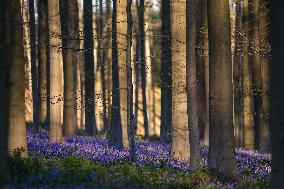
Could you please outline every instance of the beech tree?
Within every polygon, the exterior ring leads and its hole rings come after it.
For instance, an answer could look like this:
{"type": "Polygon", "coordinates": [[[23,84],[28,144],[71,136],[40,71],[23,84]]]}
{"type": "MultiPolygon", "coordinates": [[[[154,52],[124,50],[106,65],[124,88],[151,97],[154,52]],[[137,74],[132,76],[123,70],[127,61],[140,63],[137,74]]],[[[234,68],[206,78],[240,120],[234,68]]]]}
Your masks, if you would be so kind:
{"type": "Polygon", "coordinates": [[[231,38],[229,8],[229,0],[210,0],[208,3],[208,21],[209,43],[209,66],[209,79],[210,83],[209,94],[209,121],[210,125],[209,136],[209,150],[208,163],[209,169],[230,178],[236,178],[238,174],[235,157],[234,134],[233,121],[233,98],[232,77],[231,38]],[[219,84],[222,80],[222,85],[219,84]]]}
{"type": "Polygon", "coordinates": [[[177,1],[175,0],[171,0],[171,25],[172,63],[172,77],[173,81],[172,86],[172,117],[171,140],[171,153],[173,157],[179,159],[188,160],[190,156],[189,136],[188,123],[187,103],[186,82],[186,0],[177,1]]]}
{"type": "Polygon", "coordinates": [[[61,6],[62,14],[62,27],[63,57],[63,61],[64,83],[64,97],[63,120],[63,132],[65,136],[75,136],[77,127],[77,114],[76,91],[77,93],[76,86],[76,81],[77,83],[76,74],[76,68],[79,56],[78,55],[79,50],[78,47],[79,40],[78,17],[78,4],[77,0],[68,0],[70,1],[63,0],[61,6]]]}
{"type": "Polygon", "coordinates": [[[49,77],[49,56],[48,23],[48,1],[46,0],[39,0],[38,3],[38,79],[39,101],[39,120],[42,125],[43,123],[47,124],[48,118],[48,110],[50,106],[49,90],[47,89],[48,85],[49,77]]]}
{"type": "Polygon", "coordinates": [[[61,121],[63,102],[62,76],[62,49],[61,51],[62,44],[61,37],[60,39],[61,34],[61,30],[59,6],[59,1],[55,0],[48,0],[48,19],[49,33],[50,55],[50,99],[51,97],[50,104],[50,138],[51,142],[63,142],[62,129],[62,125],[61,121]]]}
{"type": "Polygon", "coordinates": [[[161,117],[160,134],[160,138],[161,142],[164,142],[169,143],[171,138],[171,131],[172,115],[171,110],[172,112],[172,89],[171,91],[172,83],[172,77],[171,72],[172,68],[171,63],[171,28],[170,5],[170,0],[164,0],[160,3],[162,3],[161,8],[162,19],[161,38],[162,42],[161,47],[161,117]]]}
{"type": "Polygon", "coordinates": [[[87,134],[91,135],[96,132],[96,128],[94,114],[95,116],[94,103],[94,91],[95,93],[94,86],[94,56],[93,52],[94,48],[93,35],[93,17],[92,4],[92,0],[85,0],[83,4],[84,12],[84,30],[83,34],[84,38],[84,48],[85,70],[85,129],[87,134]]]}

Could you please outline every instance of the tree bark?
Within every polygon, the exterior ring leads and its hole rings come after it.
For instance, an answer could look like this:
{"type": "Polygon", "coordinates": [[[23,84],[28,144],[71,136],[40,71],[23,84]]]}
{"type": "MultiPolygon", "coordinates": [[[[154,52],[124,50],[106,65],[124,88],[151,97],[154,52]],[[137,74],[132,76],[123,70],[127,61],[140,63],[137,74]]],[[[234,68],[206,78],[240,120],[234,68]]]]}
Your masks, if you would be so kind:
{"type": "Polygon", "coordinates": [[[64,83],[64,96],[63,119],[63,132],[64,136],[72,137],[76,135],[77,123],[77,114],[76,91],[77,93],[76,86],[76,69],[78,58],[77,54],[78,54],[79,33],[78,24],[78,4],[76,0],[62,0],[62,15],[61,19],[62,23],[62,31],[63,53],[63,61],[64,83]]]}
{"type": "Polygon", "coordinates": [[[48,71],[47,66],[49,60],[49,56],[48,29],[48,1],[46,0],[39,0],[38,3],[38,13],[39,17],[38,26],[38,78],[39,102],[39,119],[41,124],[45,123],[46,125],[47,117],[47,74],[48,76],[47,69],[48,71]]]}
{"type": "Polygon", "coordinates": [[[61,40],[59,36],[61,36],[60,16],[59,9],[59,1],[55,0],[48,0],[48,17],[49,33],[50,55],[50,99],[51,97],[50,104],[50,138],[51,142],[63,142],[64,140],[62,134],[62,127],[61,120],[63,103],[62,80],[62,49],[61,51],[62,44],[61,40]]]}
{"type": "Polygon", "coordinates": [[[233,65],[233,72],[234,94],[234,120],[235,134],[235,138],[236,146],[240,147],[243,146],[243,118],[242,114],[243,110],[243,90],[242,78],[243,80],[242,71],[242,19],[242,11],[241,2],[242,1],[238,0],[236,1],[235,32],[235,47],[233,65]]]}
{"type": "Polygon", "coordinates": [[[251,61],[249,39],[250,41],[249,24],[249,4],[248,0],[244,0],[243,3],[243,11],[242,30],[244,35],[242,43],[243,43],[243,56],[242,60],[243,68],[242,66],[243,72],[243,128],[243,139],[244,139],[243,143],[243,147],[247,149],[253,149],[254,147],[254,136],[255,138],[254,129],[253,105],[252,86],[252,67],[250,63],[251,61]]]}
{"type": "Polygon", "coordinates": [[[123,141],[121,117],[120,106],[120,85],[119,68],[121,61],[120,63],[118,59],[119,57],[118,50],[118,46],[122,45],[123,44],[118,44],[118,38],[120,37],[118,34],[119,29],[118,28],[118,22],[121,18],[117,16],[119,13],[118,9],[119,4],[117,4],[117,0],[113,0],[113,4],[112,25],[112,101],[111,120],[111,124],[109,145],[113,146],[118,149],[123,149],[124,145],[123,141]]]}
{"type": "Polygon", "coordinates": [[[94,77],[95,79],[94,72],[94,56],[93,52],[94,48],[93,35],[93,20],[92,1],[90,0],[85,0],[83,4],[84,10],[84,47],[85,69],[85,129],[87,134],[91,135],[95,133],[96,133],[96,128],[94,114],[95,116],[94,103],[94,77]]]}
{"type": "Polygon", "coordinates": [[[24,92],[25,88],[24,83],[24,60],[23,37],[23,33],[21,11],[21,5],[20,1],[14,1],[8,1],[6,5],[6,9],[5,30],[5,49],[6,55],[5,60],[7,63],[9,69],[8,92],[9,97],[8,102],[8,153],[11,155],[14,150],[19,148],[23,148],[22,157],[27,157],[28,156],[26,136],[25,109],[25,97],[24,92]]]}
{"type": "Polygon", "coordinates": [[[140,0],[139,9],[139,27],[140,33],[139,31],[140,37],[140,56],[141,69],[140,67],[141,75],[141,85],[142,91],[143,105],[143,109],[144,127],[144,136],[145,140],[148,140],[149,138],[149,125],[148,121],[147,104],[146,84],[146,65],[145,46],[145,28],[144,23],[145,25],[144,17],[144,13],[145,9],[144,0],[140,0]]]}
{"type": "Polygon", "coordinates": [[[185,160],[189,160],[190,154],[189,138],[188,121],[187,104],[186,81],[186,0],[182,0],[178,1],[174,0],[171,0],[171,25],[172,63],[172,77],[173,81],[172,86],[172,118],[171,141],[171,153],[174,158],[185,160]]]}
{"type": "Polygon", "coordinates": [[[34,129],[39,130],[40,125],[39,114],[39,99],[38,80],[38,72],[36,58],[36,36],[35,17],[34,4],[34,0],[29,0],[29,19],[30,35],[31,55],[31,63],[32,81],[32,85],[33,105],[33,127],[34,129]]]}
{"type": "Polygon", "coordinates": [[[284,163],[283,159],[284,155],[284,117],[284,86],[283,84],[284,80],[284,76],[283,72],[284,68],[284,40],[283,36],[284,30],[284,15],[283,8],[284,10],[283,2],[279,0],[280,1],[270,1],[271,11],[271,27],[272,49],[273,49],[272,54],[273,59],[269,64],[269,72],[271,77],[270,94],[270,107],[271,115],[269,121],[271,128],[272,154],[272,167],[271,188],[276,189],[281,189],[284,185],[284,163]]]}
{"type": "Polygon", "coordinates": [[[269,11],[268,4],[267,0],[262,0],[260,1],[259,16],[260,14],[259,23],[259,34],[260,44],[259,49],[261,65],[262,91],[263,91],[262,96],[262,112],[261,121],[259,145],[259,149],[263,151],[267,151],[271,149],[270,136],[270,132],[269,127],[270,129],[269,121],[268,117],[269,119],[270,110],[269,112],[270,104],[270,97],[269,92],[270,86],[269,63],[270,50],[269,33],[269,11]]]}
{"type": "Polygon", "coordinates": [[[186,79],[187,97],[187,101],[188,123],[189,129],[190,151],[190,165],[192,170],[196,170],[200,168],[200,164],[201,160],[200,155],[200,149],[198,121],[198,109],[197,105],[198,101],[197,96],[197,76],[196,71],[197,67],[196,65],[197,63],[195,46],[196,40],[197,19],[197,15],[198,1],[196,0],[187,0],[186,3],[186,49],[187,54],[186,55],[186,79]]]}
{"type": "Polygon", "coordinates": [[[161,3],[161,15],[162,19],[161,34],[161,78],[160,76],[161,84],[161,118],[160,141],[163,142],[168,143],[170,142],[171,114],[172,101],[171,96],[172,95],[171,88],[171,42],[171,30],[170,32],[171,27],[170,22],[171,24],[170,17],[170,0],[163,0],[161,3]]]}
{"type": "Polygon", "coordinates": [[[209,150],[208,165],[210,170],[229,178],[236,178],[238,174],[235,157],[234,135],[233,120],[233,94],[232,79],[231,38],[229,8],[229,0],[210,0],[208,3],[208,20],[209,28],[208,26],[209,38],[209,55],[210,53],[209,62],[209,79],[210,83],[209,94],[209,120],[210,124],[209,139],[209,150]]]}

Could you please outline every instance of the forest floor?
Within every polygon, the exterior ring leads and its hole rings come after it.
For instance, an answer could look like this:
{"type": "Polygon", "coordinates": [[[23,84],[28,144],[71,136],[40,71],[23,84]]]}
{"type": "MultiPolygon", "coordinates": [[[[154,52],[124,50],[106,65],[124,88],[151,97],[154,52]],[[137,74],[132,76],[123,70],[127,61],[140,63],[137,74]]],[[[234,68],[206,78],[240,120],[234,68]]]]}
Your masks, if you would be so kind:
{"type": "Polygon", "coordinates": [[[240,149],[236,150],[236,156],[238,168],[241,174],[241,179],[238,181],[232,181],[212,175],[207,168],[207,160],[208,148],[203,146],[201,150],[202,160],[202,168],[198,171],[189,171],[189,162],[181,162],[170,157],[170,145],[157,142],[150,142],[136,141],[136,153],[137,157],[135,162],[131,163],[128,151],[123,151],[112,148],[107,145],[107,139],[99,137],[78,136],[73,138],[65,138],[65,143],[61,144],[57,143],[50,143],[48,133],[44,131],[36,132],[28,130],[27,137],[30,157],[26,159],[21,158],[21,150],[16,150],[10,159],[10,163],[12,168],[13,182],[11,186],[17,188],[83,188],[122,188],[126,189],[139,188],[169,188],[167,189],[179,188],[183,189],[192,188],[269,188],[270,184],[269,180],[271,171],[271,155],[266,153],[262,153],[240,149]]]}

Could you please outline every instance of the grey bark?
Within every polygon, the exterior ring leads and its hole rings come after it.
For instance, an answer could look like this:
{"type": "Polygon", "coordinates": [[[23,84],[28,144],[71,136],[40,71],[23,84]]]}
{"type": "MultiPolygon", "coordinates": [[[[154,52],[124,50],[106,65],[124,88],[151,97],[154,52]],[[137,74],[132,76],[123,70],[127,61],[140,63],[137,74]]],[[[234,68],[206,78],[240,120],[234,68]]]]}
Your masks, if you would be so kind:
{"type": "Polygon", "coordinates": [[[232,79],[231,38],[229,8],[229,0],[210,0],[208,3],[208,16],[209,48],[209,66],[209,80],[210,84],[209,95],[209,121],[210,125],[209,136],[209,152],[208,163],[209,169],[218,174],[221,174],[229,178],[236,178],[238,174],[235,157],[234,135],[233,120],[233,92],[232,79]]]}

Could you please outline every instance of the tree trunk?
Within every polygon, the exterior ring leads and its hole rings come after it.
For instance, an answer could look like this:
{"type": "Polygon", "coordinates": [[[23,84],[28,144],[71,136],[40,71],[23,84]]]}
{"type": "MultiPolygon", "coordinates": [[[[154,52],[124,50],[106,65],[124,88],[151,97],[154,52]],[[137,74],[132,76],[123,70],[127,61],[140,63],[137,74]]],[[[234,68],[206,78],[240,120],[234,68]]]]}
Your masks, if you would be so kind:
{"type": "Polygon", "coordinates": [[[6,5],[6,9],[5,32],[5,49],[6,55],[5,60],[7,63],[9,69],[8,92],[9,97],[8,102],[8,153],[11,155],[14,150],[18,148],[23,148],[22,157],[27,157],[28,156],[26,136],[25,109],[25,97],[24,92],[25,88],[24,83],[24,60],[23,37],[23,33],[21,11],[21,5],[20,1],[8,1],[6,5]]]}
{"type": "MultiPolygon", "coordinates": [[[[10,180],[10,175],[8,167],[8,151],[7,147],[8,121],[8,107],[9,95],[8,91],[9,87],[8,85],[9,79],[9,62],[6,61],[6,57],[11,55],[10,54],[6,54],[5,50],[7,50],[5,45],[6,35],[6,27],[10,27],[11,22],[5,20],[10,17],[6,17],[6,13],[11,8],[6,6],[9,5],[8,0],[4,1],[1,1],[0,6],[0,100],[0,106],[2,107],[0,111],[0,188],[4,188],[4,185],[8,183],[10,180]]],[[[12,3],[14,3],[13,0],[12,3]]]]}
{"type": "Polygon", "coordinates": [[[76,0],[62,0],[62,15],[61,19],[62,23],[62,27],[63,57],[64,84],[64,98],[63,121],[63,130],[64,136],[72,137],[76,135],[77,123],[76,108],[77,110],[76,95],[76,67],[78,59],[77,52],[78,54],[78,42],[79,44],[78,37],[79,39],[78,19],[75,17],[78,17],[78,5],[76,0]]]}
{"type": "Polygon", "coordinates": [[[284,164],[283,160],[284,154],[284,131],[283,127],[284,123],[284,86],[283,84],[284,80],[284,76],[283,72],[284,68],[284,40],[283,36],[284,30],[284,22],[283,1],[270,1],[271,11],[271,26],[272,50],[273,48],[272,54],[273,60],[269,63],[270,77],[271,75],[270,96],[270,108],[271,114],[269,122],[271,126],[272,157],[272,171],[271,188],[275,189],[279,189],[283,188],[284,184],[284,164]]]}
{"type": "Polygon", "coordinates": [[[49,59],[49,55],[48,51],[49,47],[48,38],[48,1],[46,0],[39,0],[38,3],[38,16],[39,14],[38,23],[38,78],[39,102],[39,119],[41,124],[45,123],[46,125],[47,117],[47,66],[49,59]]]}
{"type": "Polygon", "coordinates": [[[196,170],[200,168],[200,164],[201,160],[200,155],[199,130],[198,125],[198,109],[197,105],[198,101],[197,96],[197,82],[196,65],[197,63],[195,46],[196,40],[197,16],[198,0],[186,0],[186,19],[187,17],[186,26],[186,78],[187,98],[187,102],[188,122],[189,129],[190,151],[190,164],[192,170],[196,170]]]}
{"type": "Polygon", "coordinates": [[[61,49],[62,43],[60,38],[61,34],[60,18],[59,7],[59,1],[55,0],[48,0],[48,17],[49,33],[50,55],[50,99],[51,97],[50,104],[50,138],[51,142],[63,142],[64,140],[62,134],[62,127],[61,120],[63,103],[62,82],[62,63],[61,65],[62,59],[62,53],[61,49]]]}
{"type": "Polygon", "coordinates": [[[33,105],[33,128],[37,130],[39,130],[40,123],[39,116],[39,99],[38,80],[38,75],[36,57],[36,35],[35,20],[34,1],[35,0],[29,0],[29,19],[30,35],[31,55],[31,63],[32,81],[32,85],[33,105]]]}
{"type": "MultiPolygon", "coordinates": [[[[121,19],[120,20],[120,16],[116,16],[120,13],[117,9],[119,5],[118,3],[117,5],[117,0],[113,0],[113,4],[112,25],[112,103],[111,118],[111,122],[110,137],[109,144],[114,147],[118,149],[123,149],[124,147],[122,131],[121,115],[120,108],[120,79],[119,74],[120,64],[119,64],[122,58],[117,56],[119,56],[118,51],[118,45],[120,46],[119,47],[124,44],[118,44],[118,38],[123,36],[119,36],[118,33],[119,29],[118,28],[118,23],[121,19]],[[119,57],[120,61],[118,59],[119,57]]],[[[124,3],[125,0],[123,0],[124,3]]]]}
{"type": "Polygon", "coordinates": [[[262,97],[262,110],[261,125],[260,130],[259,149],[263,151],[268,151],[271,147],[270,140],[269,119],[270,110],[269,112],[270,103],[269,90],[270,86],[269,65],[269,55],[270,51],[269,36],[269,22],[268,17],[269,19],[269,13],[268,4],[267,0],[261,0],[259,11],[260,18],[259,19],[259,32],[260,46],[259,46],[261,66],[262,90],[263,90],[262,97]]]}
{"type": "Polygon", "coordinates": [[[243,147],[247,149],[253,149],[254,147],[254,126],[253,109],[252,88],[252,71],[251,73],[252,68],[250,62],[250,53],[249,46],[250,48],[249,41],[250,37],[249,32],[249,4],[248,0],[244,0],[243,3],[243,16],[242,14],[243,20],[242,29],[244,34],[243,41],[243,56],[242,60],[243,68],[242,66],[243,72],[243,126],[243,139],[244,139],[243,143],[243,147]]]}
{"type": "Polygon", "coordinates": [[[188,160],[190,156],[189,135],[188,124],[187,101],[186,84],[186,0],[177,1],[175,0],[171,0],[171,34],[172,42],[171,40],[172,48],[172,76],[173,80],[172,87],[172,118],[171,141],[171,153],[174,158],[185,160],[188,160]]]}
{"type": "Polygon", "coordinates": [[[205,42],[205,26],[206,28],[205,21],[205,10],[206,12],[205,5],[205,0],[202,0],[202,1],[198,3],[198,7],[197,8],[199,12],[199,14],[197,17],[197,33],[198,31],[196,38],[196,50],[197,48],[196,54],[197,84],[197,98],[198,104],[197,102],[198,114],[198,119],[199,137],[200,141],[204,144],[205,140],[206,130],[206,91],[205,84],[206,80],[205,73],[205,48],[204,50],[205,42]]]}
{"type": "Polygon", "coordinates": [[[90,0],[85,0],[83,4],[84,10],[84,47],[85,69],[85,129],[87,134],[91,135],[96,132],[96,128],[94,114],[95,116],[94,103],[94,70],[94,56],[93,52],[94,48],[93,35],[93,20],[92,1],[90,0]]]}
{"type": "Polygon", "coordinates": [[[153,92],[154,92],[152,88],[153,79],[152,74],[151,55],[151,46],[150,48],[151,42],[150,30],[151,24],[151,20],[150,11],[151,7],[149,5],[150,1],[146,1],[145,5],[144,6],[144,23],[145,49],[145,67],[146,87],[146,92],[147,112],[148,124],[149,136],[153,136],[155,133],[153,118],[153,92]]]}
{"type": "Polygon", "coordinates": [[[249,7],[251,14],[250,22],[251,22],[251,46],[252,46],[250,51],[252,55],[252,89],[254,108],[254,115],[253,120],[254,118],[255,137],[255,141],[254,145],[255,149],[259,149],[260,139],[260,128],[262,127],[261,123],[262,109],[262,90],[261,69],[261,65],[259,53],[259,11],[258,13],[259,7],[259,0],[252,0],[249,5],[251,7],[249,7]]]}
{"type": "Polygon", "coordinates": [[[225,176],[229,178],[236,178],[238,174],[235,157],[233,118],[233,96],[232,77],[231,40],[229,2],[228,0],[210,0],[208,3],[208,20],[209,28],[208,26],[209,38],[209,55],[210,53],[209,62],[210,60],[209,75],[210,86],[209,93],[209,120],[210,124],[209,139],[209,152],[208,163],[209,169],[225,176]]]}
{"type": "Polygon", "coordinates": [[[135,144],[134,137],[134,123],[133,104],[133,92],[132,73],[131,59],[132,37],[132,24],[133,26],[132,18],[132,14],[131,10],[132,0],[127,0],[127,5],[126,9],[127,15],[127,37],[126,35],[127,43],[126,61],[127,75],[127,122],[129,134],[129,140],[130,146],[129,144],[130,150],[130,155],[132,162],[135,162],[136,156],[135,144]]]}
{"type": "Polygon", "coordinates": [[[170,0],[163,0],[162,3],[162,39],[161,63],[161,132],[160,134],[161,142],[164,142],[169,143],[171,138],[172,110],[172,74],[171,69],[172,71],[171,58],[171,28],[170,5],[170,0]]]}
{"type": "Polygon", "coordinates": [[[243,118],[242,114],[243,110],[243,102],[242,77],[242,43],[242,12],[241,1],[239,0],[237,1],[236,2],[236,6],[235,27],[235,47],[233,65],[233,72],[234,94],[234,118],[235,134],[235,138],[236,146],[239,147],[243,146],[243,118]]]}

